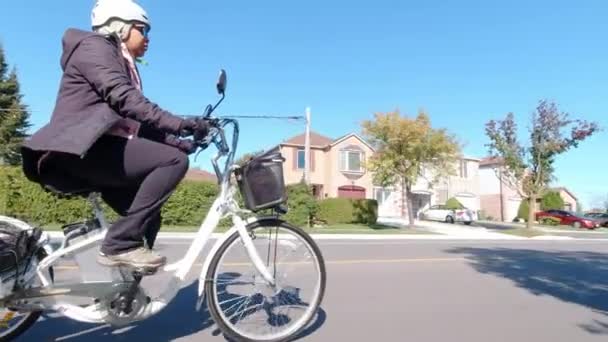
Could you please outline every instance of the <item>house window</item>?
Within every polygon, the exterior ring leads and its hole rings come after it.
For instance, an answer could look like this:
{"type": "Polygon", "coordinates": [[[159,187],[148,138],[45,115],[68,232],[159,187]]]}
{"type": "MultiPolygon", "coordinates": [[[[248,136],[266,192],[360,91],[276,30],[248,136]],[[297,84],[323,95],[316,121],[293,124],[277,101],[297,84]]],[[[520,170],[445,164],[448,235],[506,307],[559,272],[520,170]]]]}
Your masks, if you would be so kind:
{"type": "Polygon", "coordinates": [[[362,158],[363,154],[361,151],[342,150],[340,153],[340,171],[347,172],[354,172],[358,173],[363,172],[362,165],[362,158]]]}
{"type": "Polygon", "coordinates": [[[389,197],[392,191],[392,189],[388,188],[375,187],[374,190],[374,199],[378,202],[378,206],[384,203],[389,197]]]}
{"type": "Polygon", "coordinates": [[[459,174],[460,178],[468,178],[467,160],[460,160],[459,174]]]}
{"type": "Polygon", "coordinates": [[[299,149],[297,153],[297,168],[300,169],[304,169],[305,167],[305,152],[303,149],[299,149]]]}

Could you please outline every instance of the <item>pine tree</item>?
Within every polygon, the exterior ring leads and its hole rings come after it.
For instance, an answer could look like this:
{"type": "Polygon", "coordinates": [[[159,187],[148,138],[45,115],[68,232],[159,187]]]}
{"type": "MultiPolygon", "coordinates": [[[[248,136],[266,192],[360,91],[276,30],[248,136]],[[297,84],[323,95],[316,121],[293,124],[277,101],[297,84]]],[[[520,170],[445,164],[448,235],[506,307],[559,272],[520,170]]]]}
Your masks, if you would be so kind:
{"type": "Polygon", "coordinates": [[[16,69],[14,69],[9,73],[2,46],[0,46],[0,164],[19,165],[21,162],[21,156],[19,152],[19,148],[24,138],[27,138],[27,129],[31,126],[29,122],[29,113],[26,106],[22,102],[22,97],[18,80],[16,69]]]}

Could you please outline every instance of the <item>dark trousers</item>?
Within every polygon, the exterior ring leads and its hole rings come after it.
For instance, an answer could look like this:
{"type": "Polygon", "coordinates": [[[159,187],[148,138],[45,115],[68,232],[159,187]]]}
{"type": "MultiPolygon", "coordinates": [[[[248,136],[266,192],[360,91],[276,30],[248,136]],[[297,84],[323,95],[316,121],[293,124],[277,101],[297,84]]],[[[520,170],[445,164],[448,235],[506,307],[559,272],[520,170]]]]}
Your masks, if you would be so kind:
{"type": "Polygon", "coordinates": [[[100,191],[105,202],[121,216],[110,228],[100,249],[103,253],[111,255],[118,254],[143,246],[145,239],[148,246],[152,247],[161,225],[161,209],[185,174],[188,168],[188,156],[176,148],[164,144],[141,138],[128,139],[111,136],[102,136],[91,148],[83,158],[67,154],[56,157],[53,164],[70,176],[86,182],[100,191]]]}

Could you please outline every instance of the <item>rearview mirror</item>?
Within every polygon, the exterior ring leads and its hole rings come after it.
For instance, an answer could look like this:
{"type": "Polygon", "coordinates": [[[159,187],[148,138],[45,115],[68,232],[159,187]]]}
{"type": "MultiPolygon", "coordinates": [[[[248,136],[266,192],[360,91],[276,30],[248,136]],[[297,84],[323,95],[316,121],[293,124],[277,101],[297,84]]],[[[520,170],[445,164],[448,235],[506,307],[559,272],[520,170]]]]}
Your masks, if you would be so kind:
{"type": "Polygon", "coordinates": [[[227,80],[226,73],[224,69],[221,69],[219,75],[216,87],[217,87],[218,94],[223,95],[224,95],[226,88],[227,80]]]}

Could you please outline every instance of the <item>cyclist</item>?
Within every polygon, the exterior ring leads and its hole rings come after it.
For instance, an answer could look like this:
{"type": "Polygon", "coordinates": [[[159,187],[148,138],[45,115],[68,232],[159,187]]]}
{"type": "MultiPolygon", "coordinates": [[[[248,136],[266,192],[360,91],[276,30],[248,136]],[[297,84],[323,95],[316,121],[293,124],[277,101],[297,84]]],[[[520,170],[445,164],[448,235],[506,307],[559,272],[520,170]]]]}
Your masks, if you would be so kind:
{"type": "Polygon", "coordinates": [[[91,13],[93,32],[69,29],[64,33],[61,63],[63,72],[56,104],[50,121],[25,142],[22,148],[24,172],[28,178],[45,186],[60,189],[70,182],[86,184],[102,194],[103,200],[121,216],[110,228],[100,250],[97,261],[106,266],[129,265],[136,267],[156,268],[165,264],[166,258],[151,250],[161,225],[161,208],[184,176],[188,167],[188,155],[197,149],[192,139],[181,139],[188,136],[205,137],[209,128],[205,121],[180,118],[160,108],[142,94],[142,84],[136,63],[145,53],[149,44],[150,21],[145,10],[132,0],[98,0],[91,13]]]}

